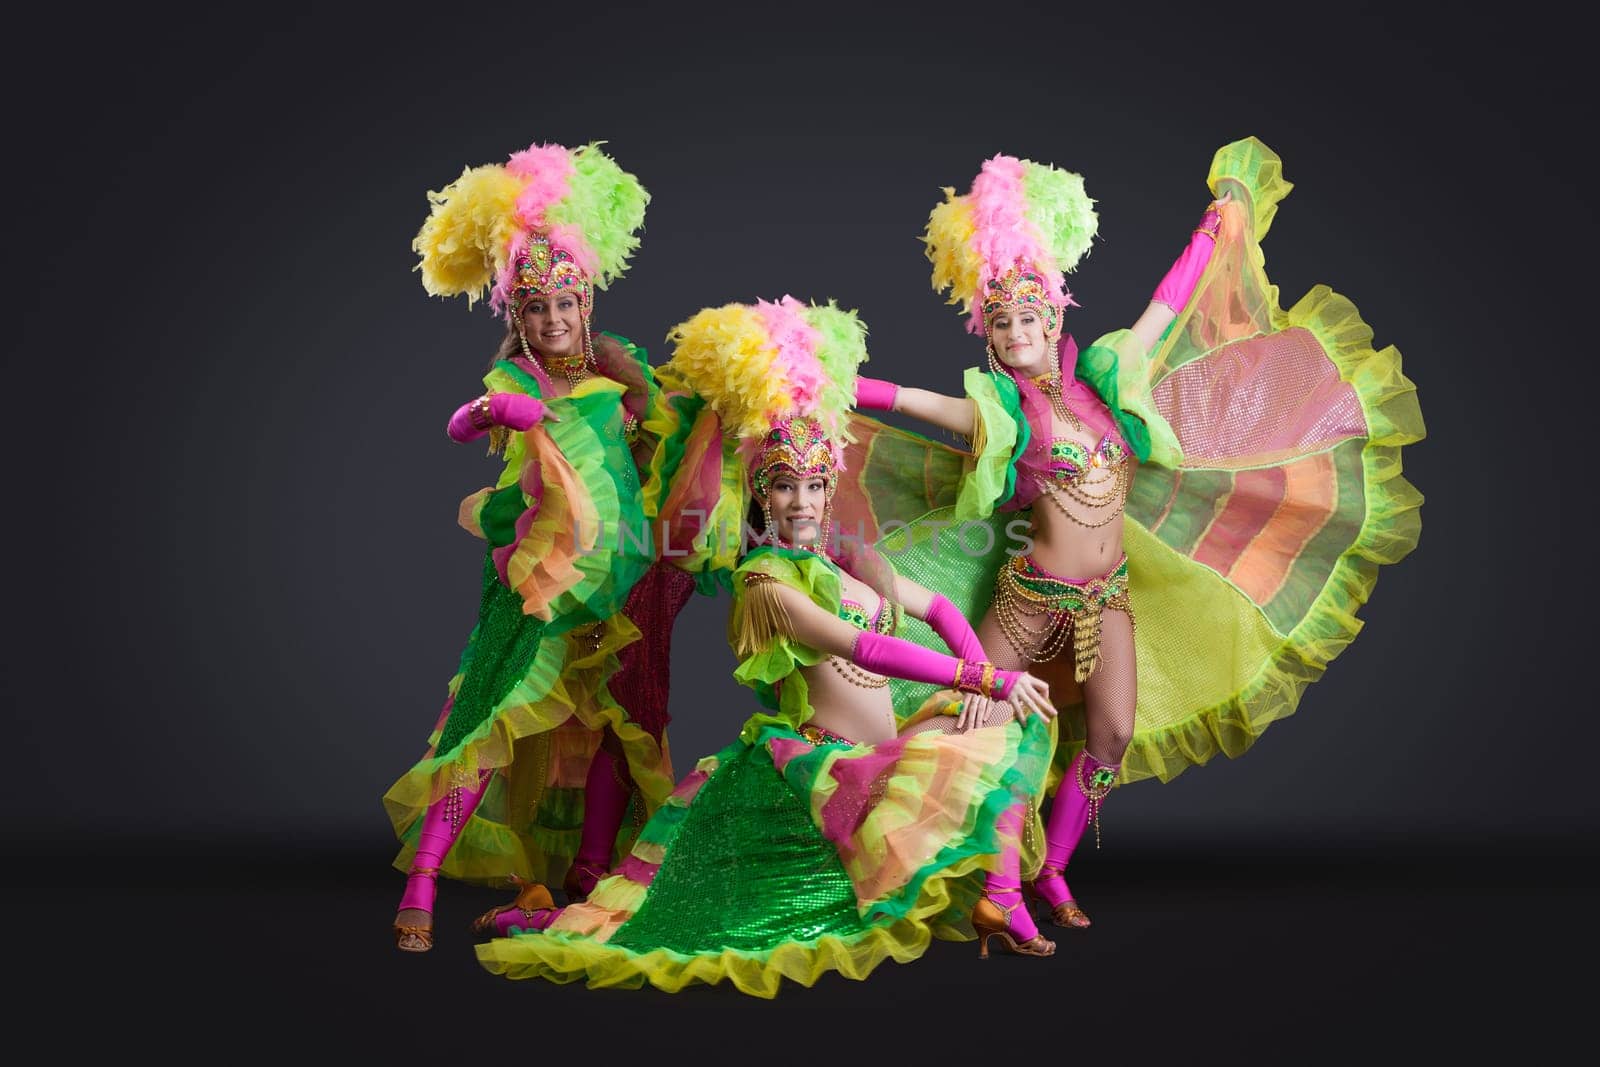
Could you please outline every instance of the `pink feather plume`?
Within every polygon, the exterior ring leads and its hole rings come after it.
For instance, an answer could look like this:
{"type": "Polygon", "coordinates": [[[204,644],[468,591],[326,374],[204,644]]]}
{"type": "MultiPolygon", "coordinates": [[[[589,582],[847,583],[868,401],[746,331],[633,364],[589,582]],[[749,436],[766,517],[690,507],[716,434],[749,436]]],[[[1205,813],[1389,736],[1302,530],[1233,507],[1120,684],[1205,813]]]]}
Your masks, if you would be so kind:
{"type": "Polygon", "coordinates": [[[773,414],[809,414],[814,411],[823,382],[823,372],[816,353],[820,335],[802,316],[804,305],[786,294],[779,302],[757,301],[756,308],[771,341],[777,351],[776,366],[787,382],[795,404],[793,411],[773,414]]]}
{"type": "Polygon", "coordinates": [[[974,229],[972,244],[982,263],[977,282],[978,299],[973,304],[971,327],[975,333],[982,333],[982,296],[989,282],[1019,263],[1030,266],[1043,277],[1055,301],[1065,306],[1075,305],[1065,287],[1064,276],[1053,261],[1040,235],[1027,216],[1024,183],[1025,170],[1022,161],[1015,157],[998,154],[984,163],[972,186],[970,198],[974,229]]]}
{"type": "Polygon", "coordinates": [[[510,174],[526,183],[516,203],[516,212],[523,226],[530,229],[544,228],[546,211],[569,193],[571,176],[576,172],[566,147],[552,144],[536,145],[511,155],[506,169],[510,174]]]}

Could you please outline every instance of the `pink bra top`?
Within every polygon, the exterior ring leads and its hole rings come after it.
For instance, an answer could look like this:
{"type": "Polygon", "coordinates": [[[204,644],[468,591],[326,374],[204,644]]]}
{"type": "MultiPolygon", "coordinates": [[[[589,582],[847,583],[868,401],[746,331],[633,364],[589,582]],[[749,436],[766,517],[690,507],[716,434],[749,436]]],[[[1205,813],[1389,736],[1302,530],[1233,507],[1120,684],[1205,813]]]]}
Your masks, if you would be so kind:
{"type": "Polygon", "coordinates": [[[1128,449],[1114,432],[1108,431],[1092,451],[1079,441],[1064,437],[1052,438],[1047,473],[1058,482],[1071,483],[1081,481],[1092,468],[1114,469],[1126,463],[1128,458],[1128,449]]]}
{"type": "Polygon", "coordinates": [[[841,599],[841,605],[838,613],[840,618],[860,630],[882,633],[892,632],[892,619],[893,613],[888,611],[888,600],[880,594],[877,611],[869,615],[865,606],[848,599],[841,599]],[[883,628],[885,621],[891,621],[891,626],[888,631],[883,628]]]}

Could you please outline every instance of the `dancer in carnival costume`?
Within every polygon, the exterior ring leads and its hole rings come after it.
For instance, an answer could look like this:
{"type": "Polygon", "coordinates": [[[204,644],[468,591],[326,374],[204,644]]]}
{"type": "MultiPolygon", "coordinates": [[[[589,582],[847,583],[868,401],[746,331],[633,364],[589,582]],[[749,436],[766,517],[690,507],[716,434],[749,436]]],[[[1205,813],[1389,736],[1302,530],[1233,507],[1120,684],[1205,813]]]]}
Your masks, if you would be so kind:
{"type": "MultiPolygon", "coordinates": [[[[734,566],[730,642],[739,660],[735,678],[754,689],[763,707],[747,721],[737,742],[701,761],[646,826],[626,863],[582,904],[561,909],[506,911],[500,922],[510,935],[478,947],[485,967],[508,976],[671,990],[729,979],[741,992],[772,997],[784,977],[808,985],[828,969],[861,979],[886,957],[904,962],[921,954],[952,907],[951,887],[983,868],[1017,875],[1020,822],[1044,781],[1051,745],[1047,688],[1027,673],[994,669],[965,619],[943,599],[902,578],[868,544],[833,539],[833,508],[842,478],[841,439],[856,366],[865,356],[864,327],[852,313],[785,300],[702,310],[673,331],[674,357],[659,371],[664,386],[683,390],[664,418],[652,489],[662,494],[661,516],[689,568],[734,566]],[[921,720],[929,729],[901,729],[887,684],[888,674],[956,689],[980,698],[964,717],[1000,723],[951,733],[942,717],[921,720]],[[924,618],[954,654],[942,654],[892,636],[903,614],[924,618]],[[740,532],[748,517],[763,532],[760,543],[739,559],[740,532]]],[[[1042,956],[1054,946],[1021,921],[1008,931],[1002,917],[978,914],[979,934],[1042,956]]]]}
{"type": "Polygon", "coordinates": [[[393,928],[402,951],[431,949],[435,884],[439,873],[482,884],[537,883],[565,876],[568,893],[580,898],[632,838],[621,831],[631,804],[638,825],[671,791],[672,777],[664,732],[671,622],[693,588],[693,579],[671,568],[655,567],[643,517],[637,461],[652,449],[639,431],[658,392],[644,352],[624,338],[592,331],[593,291],[619,277],[634,249],[649,197],[638,181],[593,144],[577,148],[536,144],[503,164],[470,168],[431,199],[432,209],[414,243],[425,288],[432,295],[482,297],[506,320],[506,332],[479,397],[461,406],[447,424],[450,438],[464,443],[487,435],[505,465],[498,482],[464,500],[461,525],[488,542],[479,615],[425,756],[387,791],[384,803],[404,844],[395,864],[409,875],[393,928]]]}
{"type": "Polygon", "coordinates": [[[1283,312],[1259,246],[1288,190],[1277,155],[1251,138],[1218,150],[1208,180],[1215,199],[1133,328],[1107,334],[1081,352],[1062,321],[1073,302],[1062,277],[1088,252],[1098,221],[1079,175],[1003,155],[986,161],[967,196],[950,191],[930,215],[925,238],[935,289],[948,290],[987,343],[988,372],[967,370],[962,398],[866,379],[857,382],[860,407],[904,412],[970,438],[974,458],[950,517],[998,522],[997,512],[1027,516],[1036,547],[1029,555],[975,560],[945,551],[897,556],[903,572],[947,593],[970,616],[984,612],[977,633],[1003,667],[1038,667],[1066,715],[1052,774],[1045,860],[1030,887],[1058,925],[1083,929],[1091,923],[1063,879],[1068,861],[1091,823],[1099,845],[1099,808],[1113,784],[1152,776],[1164,781],[1220,752],[1237,757],[1272,722],[1293,712],[1301,692],[1360,631],[1355,612],[1373,590],[1379,566],[1402,559],[1418,541],[1421,497],[1401,475],[1401,447],[1424,436],[1420,408],[1394,348],[1376,351],[1354,305],[1321,285],[1283,312]]]}

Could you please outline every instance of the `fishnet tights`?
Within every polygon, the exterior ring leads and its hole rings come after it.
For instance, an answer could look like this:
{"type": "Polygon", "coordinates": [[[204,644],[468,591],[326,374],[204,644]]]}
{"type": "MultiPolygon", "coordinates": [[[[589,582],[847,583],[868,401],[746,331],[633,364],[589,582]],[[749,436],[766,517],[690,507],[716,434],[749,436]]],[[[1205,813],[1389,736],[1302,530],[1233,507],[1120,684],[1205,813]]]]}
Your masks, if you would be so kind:
{"type": "MultiPolygon", "coordinates": [[[[1097,759],[1108,764],[1119,765],[1133,734],[1136,706],[1136,662],[1132,619],[1120,609],[1105,609],[1101,618],[1100,659],[1094,672],[1082,686],[1084,696],[1088,751],[1097,759]]],[[[1071,642],[1050,664],[1033,664],[1019,657],[1001,629],[992,605],[977,628],[978,638],[997,666],[1007,669],[1023,669],[1040,676],[1052,685],[1052,700],[1059,704],[1065,694],[1059,690],[1062,678],[1071,687],[1071,642]]],[[[1030,628],[1043,629],[1044,614],[1025,616],[1030,628]]],[[[1005,721],[991,714],[983,725],[995,725],[1005,721]]],[[[949,719],[942,732],[953,732],[954,719],[949,719]]]]}
{"type": "Polygon", "coordinates": [[[1136,660],[1132,620],[1125,611],[1107,610],[1102,613],[1100,659],[1098,666],[1083,686],[1086,712],[1086,749],[1100,762],[1115,765],[1120,764],[1133,735],[1136,709],[1136,660]]]}
{"type": "MultiPolygon", "coordinates": [[[[1119,765],[1133,734],[1136,708],[1136,664],[1133,625],[1128,613],[1112,608],[1102,612],[1099,665],[1083,685],[1088,752],[1103,763],[1119,765]]],[[[1008,669],[1028,669],[1042,676],[1045,672],[1019,659],[1000,631],[992,607],[978,628],[980,640],[999,666],[1008,669]]],[[[955,734],[956,716],[936,716],[902,732],[906,735],[933,732],[955,734]]],[[[1003,726],[1014,718],[1010,705],[996,702],[982,718],[977,727],[1003,726]]],[[[1070,646],[1053,662],[1066,664],[1067,676],[1070,681],[1070,646]]]]}

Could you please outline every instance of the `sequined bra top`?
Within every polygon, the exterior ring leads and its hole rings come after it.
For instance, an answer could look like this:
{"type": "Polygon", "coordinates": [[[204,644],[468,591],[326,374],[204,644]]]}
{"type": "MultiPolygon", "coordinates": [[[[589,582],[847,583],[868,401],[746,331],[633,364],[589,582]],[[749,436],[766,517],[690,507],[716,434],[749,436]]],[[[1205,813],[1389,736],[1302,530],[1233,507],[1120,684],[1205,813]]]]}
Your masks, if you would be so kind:
{"type": "MultiPolygon", "coordinates": [[[[877,611],[870,616],[864,605],[848,599],[841,599],[838,616],[857,629],[882,635],[892,635],[896,629],[901,610],[880,593],[877,611]]],[[[867,690],[879,690],[888,685],[888,677],[864,669],[848,659],[835,655],[829,655],[828,661],[837,673],[851,684],[867,690]]],[[[820,742],[807,736],[803,727],[801,733],[815,744],[820,742]]],[[[892,720],[892,710],[887,713],[892,720]]],[[[839,740],[836,735],[829,735],[839,740]]]]}
{"type": "Polygon", "coordinates": [[[1126,465],[1129,451],[1115,433],[1107,431],[1092,451],[1079,441],[1064,437],[1052,438],[1046,473],[1057,482],[1073,484],[1083,481],[1087,474],[1095,468],[1114,470],[1126,465]]]}
{"type": "Polygon", "coordinates": [[[843,599],[837,616],[858,629],[885,635],[892,634],[895,628],[895,612],[890,609],[888,600],[880,594],[877,611],[870,616],[865,606],[848,599],[843,599]]]}
{"type": "MultiPolygon", "coordinates": [[[[1017,413],[1025,424],[1030,443],[1015,460],[1017,477],[1014,492],[999,510],[1011,511],[1031,507],[1041,495],[1062,504],[1062,495],[1088,494],[1076,503],[1092,512],[1108,506],[1121,498],[1130,481],[1136,457],[1106,412],[1077,414],[1061,397],[1039,390],[1051,402],[1043,411],[1040,404],[1017,413]],[[1093,447],[1057,432],[1057,419],[1076,432],[1105,428],[1093,447]]],[[[1083,524],[1098,528],[1100,515],[1083,524]]]]}

